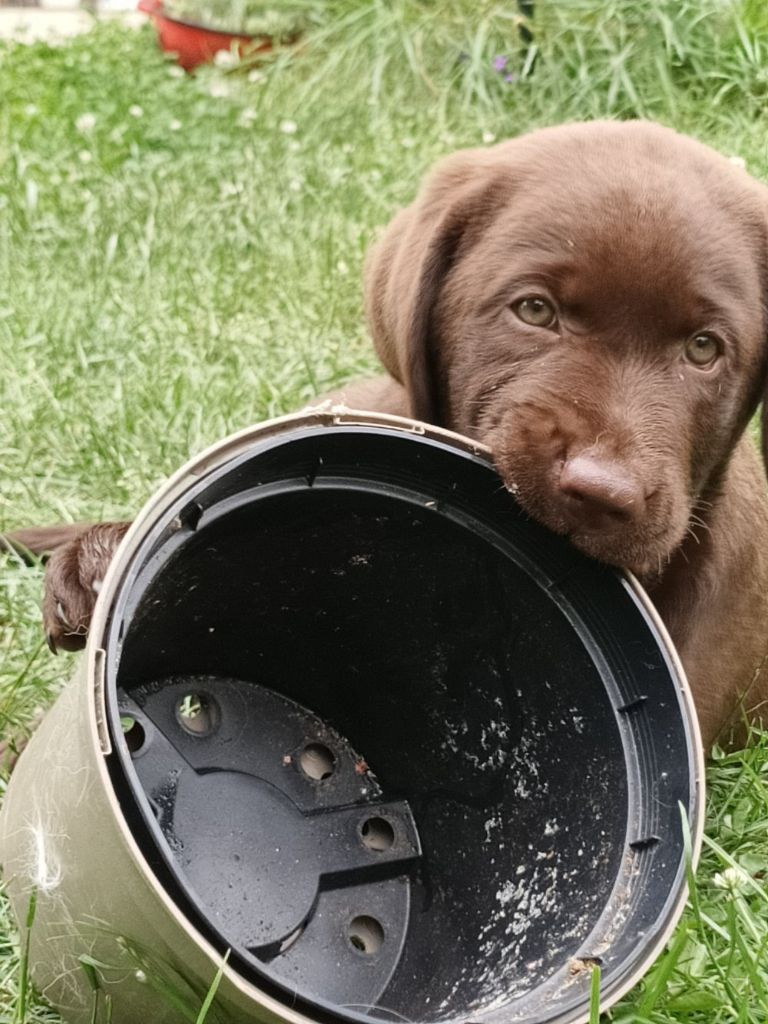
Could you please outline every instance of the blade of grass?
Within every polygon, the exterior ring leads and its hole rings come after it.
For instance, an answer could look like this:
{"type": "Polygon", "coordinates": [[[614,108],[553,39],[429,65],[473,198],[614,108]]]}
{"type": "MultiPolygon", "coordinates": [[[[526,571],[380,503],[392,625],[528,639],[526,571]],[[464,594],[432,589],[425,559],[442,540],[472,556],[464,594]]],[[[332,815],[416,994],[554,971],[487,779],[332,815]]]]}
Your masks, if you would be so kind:
{"type": "Polygon", "coordinates": [[[19,970],[19,986],[16,1021],[20,1024],[25,1024],[27,1015],[27,1006],[30,988],[30,977],[29,973],[31,938],[31,933],[36,914],[38,893],[37,888],[33,888],[30,894],[25,922],[25,932],[19,970]]]}
{"type": "Polygon", "coordinates": [[[196,1024],[205,1024],[206,1019],[214,1000],[222,979],[225,967],[229,958],[230,950],[227,950],[218,969],[204,1000],[197,1018],[196,1024]]]}

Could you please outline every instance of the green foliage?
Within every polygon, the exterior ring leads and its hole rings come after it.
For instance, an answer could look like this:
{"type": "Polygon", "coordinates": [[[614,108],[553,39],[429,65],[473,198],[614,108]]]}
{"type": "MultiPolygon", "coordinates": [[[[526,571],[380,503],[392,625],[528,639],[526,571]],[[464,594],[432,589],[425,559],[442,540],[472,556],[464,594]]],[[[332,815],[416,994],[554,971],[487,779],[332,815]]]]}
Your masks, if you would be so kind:
{"type": "Polygon", "coordinates": [[[534,18],[528,23],[532,37],[529,45],[510,47],[510,16],[506,10],[493,6],[470,40],[470,53],[482,39],[481,50],[464,77],[469,97],[484,99],[491,88],[492,75],[487,57],[493,51],[510,55],[504,78],[495,80],[496,92],[512,85],[518,94],[521,87],[537,95],[530,100],[546,110],[556,106],[562,119],[581,119],[604,116],[673,119],[696,104],[699,124],[709,125],[729,111],[760,117],[768,91],[768,73],[765,5],[754,3],[741,4],[733,0],[607,0],[601,4],[590,0],[545,0],[536,4],[534,18]]]}
{"type": "MultiPolygon", "coordinates": [[[[757,177],[768,177],[768,157],[764,148],[768,30],[764,2],[741,0],[537,0],[533,21],[524,25],[514,4],[480,0],[326,0],[299,47],[281,47],[266,61],[242,68],[217,66],[187,77],[158,53],[152,33],[105,24],[65,45],[0,45],[0,528],[69,519],[129,518],[166,475],[207,444],[260,419],[297,408],[315,394],[377,367],[363,326],[360,283],[363,255],[378,227],[412,196],[424,169],[445,152],[571,118],[645,116],[660,119],[746,161],[757,177]]],[[[757,735],[747,751],[717,758],[710,770],[709,837],[689,912],[654,968],[610,1016],[630,1024],[755,1024],[766,1021],[768,919],[763,872],[768,861],[768,739],[757,735]]],[[[20,736],[72,672],[72,657],[51,658],[38,629],[41,572],[7,556],[0,567],[0,731],[20,736]]],[[[22,951],[8,920],[0,920],[0,1024],[16,1019],[21,998],[29,1021],[53,1019],[41,1004],[29,1008],[22,951]]]]}

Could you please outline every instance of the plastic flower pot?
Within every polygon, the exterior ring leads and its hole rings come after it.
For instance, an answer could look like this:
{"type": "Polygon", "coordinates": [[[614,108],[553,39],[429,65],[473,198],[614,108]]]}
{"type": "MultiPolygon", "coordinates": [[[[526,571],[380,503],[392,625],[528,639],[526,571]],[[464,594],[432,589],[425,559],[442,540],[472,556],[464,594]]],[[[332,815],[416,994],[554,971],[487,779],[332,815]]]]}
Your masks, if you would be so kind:
{"type": "Polygon", "coordinates": [[[69,1021],[89,1021],[111,1001],[112,1019],[120,1024],[194,1021],[219,967],[222,979],[206,1021],[337,1024],[385,1021],[562,1024],[587,1021],[592,968],[600,965],[603,1009],[633,985],[658,955],[685,901],[685,818],[697,856],[702,821],[703,769],[694,710],[679,662],[653,609],[635,580],[588,559],[529,519],[501,486],[486,452],[461,437],[406,420],[333,410],[276,420],[219,443],[178,472],[143,509],[122,544],[101,590],[84,661],[18,761],[0,819],[0,857],[16,916],[29,935],[32,978],[69,1021]]]}
{"type": "Polygon", "coordinates": [[[273,39],[268,36],[257,36],[220,31],[173,17],[164,11],[162,0],[138,0],[138,9],[148,15],[155,28],[162,51],[176,54],[179,65],[188,71],[213,59],[218,52],[235,49],[240,55],[264,52],[273,49],[273,39]]]}

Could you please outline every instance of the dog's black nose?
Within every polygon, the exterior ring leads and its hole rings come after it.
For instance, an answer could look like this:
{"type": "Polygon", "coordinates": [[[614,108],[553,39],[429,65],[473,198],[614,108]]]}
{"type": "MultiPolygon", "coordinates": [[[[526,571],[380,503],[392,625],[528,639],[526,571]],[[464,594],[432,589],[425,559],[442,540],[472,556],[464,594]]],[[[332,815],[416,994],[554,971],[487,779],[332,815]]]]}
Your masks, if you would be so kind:
{"type": "Polygon", "coordinates": [[[618,525],[638,521],[645,511],[645,490],[640,481],[631,475],[618,463],[581,454],[568,459],[564,463],[559,480],[559,489],[566,499],[569,512],[589,529],[614,528],[618,525]]]}

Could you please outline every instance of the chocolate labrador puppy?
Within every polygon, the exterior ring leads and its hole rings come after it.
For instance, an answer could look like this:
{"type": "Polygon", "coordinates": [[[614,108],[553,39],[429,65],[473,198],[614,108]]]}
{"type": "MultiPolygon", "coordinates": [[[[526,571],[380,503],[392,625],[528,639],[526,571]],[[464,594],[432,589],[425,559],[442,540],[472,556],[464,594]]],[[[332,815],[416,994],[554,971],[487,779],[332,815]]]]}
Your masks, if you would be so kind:
{"type": "MultiPolygon", "coordinates": [[[[504,483],[526,511],[589,555],[637,574],[652,596],[676,644],[692,685],[706,745],[740,727],[747,716],[768,721],[768,497],[765,473],[746,431],[765,385],[768,347],[768,190],[709,148],[655,124],[598,122],[545,129],[490,148],[462,151],[438,163],[412,205],[397,215],[369,256],[366,280],[367,310],[375,347],[389,375],[334,395],[354,407],[406,414],[461,432],[489,445],[504,483]]],[[[73,527],[74,539],[56,551],[47,567],[45,625],[53,646],[80,646],[102,575],[125,524],[73,527]]]]}

